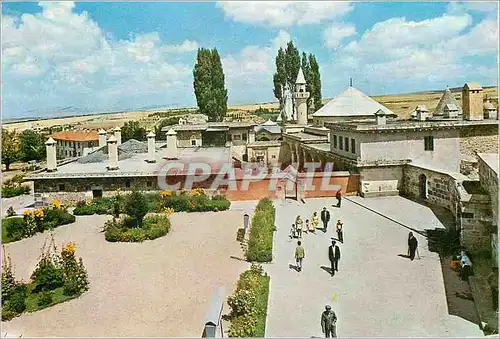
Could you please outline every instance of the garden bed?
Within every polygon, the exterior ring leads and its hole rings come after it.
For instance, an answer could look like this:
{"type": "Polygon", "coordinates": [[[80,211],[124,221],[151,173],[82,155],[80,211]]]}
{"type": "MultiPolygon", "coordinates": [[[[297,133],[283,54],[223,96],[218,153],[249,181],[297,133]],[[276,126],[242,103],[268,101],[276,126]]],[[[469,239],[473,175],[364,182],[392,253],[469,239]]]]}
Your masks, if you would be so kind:
{"type": "Polygon", "coordinates": [[[16,280],[13,274],[11,259],[5,254],[5,248],[3,248],[3,254],[2,275],[1,279],[2,287],[2,321],[7,321],[25,312],[33,312],[77,297],[88,290],[89,284],[85,267],[81,258],[78,261],[75,256],[76,245],[71,242],[63,246],[62,250],[58,254],[52,237],[49,245],[44,244],[40,261],[31,276],[31,280],[28,284],[16,280]]]}
{"type": "Polygon", "coordinates": [[[51,202],[51,206],[33,210],[28,210],[24,212],[22,217],[15,216],[2,219],[2,243],[7,243],[17,241],[54,228],[75,222],[75,216],[69,213],[66,208],[62,206],[58,201],[51,202]]]}
{"type": "Polygon", "coordinates": [[[134,227],[133,219],[127,216],[121,219],[116,219],[106,222],[105,227],[105,239],[110,242],[141,242],[147,240],[152,240],[166,235],[170,230],[171,226],[169,218],[167,214],[161,215],[151,215],[145,217],[140,227],[134,227]]]}
{"type": "Polygon", "coordinates": [[[246,271],[240,275],[235,293],[228,298],[228,303],[231,308],[231,313],[226,317],[230,324],[228,333],[230,337],[264,337],[265,333],[268,301],[270,277],[264,273],[262,267],[257,265],[252,265],[251,269],[246,271]]]}
{"type": "Polygon", "coordinates": [[[29,186],[28,185],[24,185],[22,184],[23,180],[23,175],[21,174],[17,174],[19,175],[16,175],[12,178],[8,180],[5,180],[2,185],[2,197],[4,198],[8,198],[26,194],[29,194],[31,190],[29,186]]]}
{"type": "Polygon", "coordinates": [[[252,219],[250,230],[248,246],[246,256],[248,261],[263,262],[268,262],[272,261],[273,236],[275,228],[275,209],[271,200],[267,198],[260,200],[256,207],[254,215],[252,219]]]}
{"type": "MultiPolygon", "coordinates": [[[[172,191],[162,191],[158,193],[146,193],[142,195],[145,197],[148,212],[157,213],[164,212],[167,208],[171,209],[175,212],[194,212],[217,211],[221,211],[229,209],[231,203],[223,196],[216,196],[210,197],[206,195],[202,189],[194,189],[189,192],[183,191],[176,193],[172,191]]],[[[124,211],[127,197],[118,195],[112,198],[98,198],[88,201],[82,201],[78,202],[73,212],[76,215],[107,214],[112,214],[117,215],[120,211],[124,211]]]]}

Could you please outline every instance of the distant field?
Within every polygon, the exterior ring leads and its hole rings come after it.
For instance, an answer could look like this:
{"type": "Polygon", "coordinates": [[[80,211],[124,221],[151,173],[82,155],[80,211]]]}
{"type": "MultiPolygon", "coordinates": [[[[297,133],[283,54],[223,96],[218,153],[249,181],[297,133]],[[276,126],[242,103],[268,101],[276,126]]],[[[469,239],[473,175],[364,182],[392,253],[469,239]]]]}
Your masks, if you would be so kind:
{"type": "MultiPolygon", "coordinates": [[[[97,129],[101,128],[108,129],[118,126],[122,126],[126,122],[132,120],[139,120],[144,127],[151,128],[161,118],[148,116],[156,112],[164,113],[163,117],[178,114],[178,110],[171,109],[157,110],[124,112],[122,113],[100,114],[40,120],[25,122],[3,123],[3,128],[11,130],[15,129],[19,131],[32,128],[41,128],[65,125],[82,128],[93,129],[97,129]]],[[[430,112],[436,107],[442,95],[443,91],[436,91],[434,92],[425,92],[393,95],[375,96],[373,98],[397,114],[401,119],[409,118],[411,113],[417,105],[426,105],[430,112]]],[[[277,102],[267,103],[229,106],[228,109],[247,111],[253,111],[260,107],[264,109],[275,109],[279,107],[277,102]]],[[[498,89],[495,87],[484,88],[484,95],[491,99],[497,107],[498,99],[498,89]]],[[[461,91],[458,89],[452,91],[456,99],[461,103],[461,91]]],[[[324,99],[323,102],[326,103],[332,99],[324,99]]]]}

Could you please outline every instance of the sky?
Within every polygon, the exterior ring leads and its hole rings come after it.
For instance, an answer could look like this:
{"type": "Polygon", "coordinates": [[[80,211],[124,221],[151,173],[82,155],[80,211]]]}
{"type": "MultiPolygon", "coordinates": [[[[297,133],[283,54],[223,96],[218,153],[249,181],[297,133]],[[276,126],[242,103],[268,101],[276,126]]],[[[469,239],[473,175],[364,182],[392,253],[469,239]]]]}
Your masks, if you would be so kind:
{"type": "Polygon", "coordinates": [[[331,98],[346,89],[352,76],[354,86],[369,95],[404,93],[463,86],[464,82],[477,82],[484,86],[498,85],[498,2],[399,2],[238,2],[159,3],[155,2],[65,2],[4,2],[2,6],[2,113],[4,118],[50,116],[59,111],[78,113],[119,111],[155,107],[196,107],[192,72],[198,47],[217,48],[222,59],[230,105],[275,101],[272,80],[277,50],[291,40],[302,51],[315,54],[320,67],[323,98],[331,98]]]}

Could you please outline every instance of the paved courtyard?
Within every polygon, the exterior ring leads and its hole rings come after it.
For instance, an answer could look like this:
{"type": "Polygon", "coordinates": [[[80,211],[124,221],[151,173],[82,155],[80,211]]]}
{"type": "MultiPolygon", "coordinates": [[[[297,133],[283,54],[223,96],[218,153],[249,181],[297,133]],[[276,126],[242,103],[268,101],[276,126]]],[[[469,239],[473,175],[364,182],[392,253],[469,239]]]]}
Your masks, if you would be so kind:
{"type": "MultiPolygon", "coordinates": [[[[232,293],[239,274],[248,267],[247,263],[232,259],[231,255],[241,257],[240,245],[236,240],[237,229],[242,226],[244,212],[251,211],[255,203],[235,203],[229,211],[214,213],[182,213],[173,215],[171,233],[164,237],[142,243],[107,243],[100,230],[107,216],[78,216],[75,224],[58,227],[54,232],[56,243],[60,246],[63,242],[75,241],[77,245],[77,255],[82,257],[87,268],[91,284],[90,290],[79,298],[33,313],[25,314],[8,322],[2,322],[2,332],[21,334],[25,337],[134,337],[201,337],[207,308],[217,286],[224,285],[227,294],[232,293]]],[[[12,258],[16,277],[27,281],[37,262],[44,240],[48,234],[40,234],[5,246],[12,258]]]]}
{"type": "MultiPolygon", "coordinates": [[[[277,213],[274,252],[275,258],[272,264],[266,265],[266,269],[271,276],[270,296],[266,337],[321,337],[320,316],[326,304],[331,304],[338,317],[337,333],[338,337],[369,337],[373,336],[398,337],[416,337],[439,336],[462,337],[467,336],[482,337],[483,333],[476,324],[448,314],[443,278],[438,254],[430,252],[425,238],[418,235],[420,259],[412,262],[397,254],[406,254],[408,229],[344,198],[341,210],[331,205],[336,199],[310,199],[304,204],[288,200],[285,205],[276,201],[277,213]],[[290,227],[299,213],[304,219],[310,219],[314,211],[320,212],[323,206],[328,206],[331,216],[328,233],[307,234],[303,236],[303,244],[306,253],[301,274],[290,268],[289,264],[295,264],[293,256],[296,243],[289,238],[290,227]],[[321,266],[329,267],[328,252],[331,237],[337,237],[333,227],[338,218],[344,222],[344,244],[340,244],[341,256],[338,272],[333,279],[321,266]]],[[[365,199],[355,197],[349,198],[418,230],[441,227],[440,222],[430,209],[400,197],[390,197],[365,199]]]]}

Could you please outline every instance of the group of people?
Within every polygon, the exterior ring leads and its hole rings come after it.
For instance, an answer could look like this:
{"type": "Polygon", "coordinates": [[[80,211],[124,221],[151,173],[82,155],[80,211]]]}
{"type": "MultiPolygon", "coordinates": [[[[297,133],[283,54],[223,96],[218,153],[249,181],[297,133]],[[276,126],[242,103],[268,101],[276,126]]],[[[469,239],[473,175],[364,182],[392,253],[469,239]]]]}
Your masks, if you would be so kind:
{"type": "MultiPolygon", "coordinates": [[[[303,220],[299,214],[292,225],[290,237],[299,239],[295,252],[296,268],[300,273],[302,270],[302,263],[305,256],[305,251],[302,245],[302,240],[301,242],[303,231],[303,220]]],[[[332,237],[332,243],[329,247],[328,254],[331,266],[331,276],[333,277],[338,269],[338,263],[340,259],[340,249],[336,244],[336,240],[332,237]]],[[[317,227],[318,229],[319,219],[316,212],[314,212],[310,223],[309,219],[306,219],[304,233],[310,233],[315,234],[317,227]]],[[[321,213],[321,220],[323,223],[323,232],[326,233],[328,228],[328,224],[330,220],[330,213],[325,206],[321,213]]],[[[336,224],[337,240],[343,243],[343,222],[339,219],[336,224]]]]}

